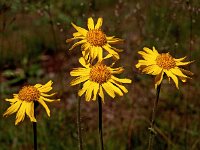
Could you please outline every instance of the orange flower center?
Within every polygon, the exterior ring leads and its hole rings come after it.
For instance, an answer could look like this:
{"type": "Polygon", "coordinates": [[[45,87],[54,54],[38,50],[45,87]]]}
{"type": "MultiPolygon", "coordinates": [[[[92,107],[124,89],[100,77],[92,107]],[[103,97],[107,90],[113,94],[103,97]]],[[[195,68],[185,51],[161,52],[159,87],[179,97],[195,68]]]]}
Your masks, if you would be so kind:
{"type": "Polygon", "coordinates": [[[89,30],[86,36],[87,40],[91,45],[96,46],[102,46],[106,44],[107,43],[106,36],[101,30],[97,29],[92,29],[94,30],[89,30]]]}
{"type": "Polygon", "coordinates": [[[107,66],[101,63],[99,63],[94,66],[92,68],[90,72],[90,80],[95,82],[101,84],[108,81],[109,80],[111,76],[111,72],[110,71],[107,67],[107,66]]]}
{"type": "Polygon", "coordinates": [[[39,91],[36,87],[32,86],[25,86],[19,91],[18,96],[20,100],[29,102],[38,100],[40,96],[40,92],[39,91]]]}
{"type": "Polygon", "coordinates": [[[156,61],[158,66],[164,69],[167,69],[168,70],[172,68],[176,67],[176,63],[173,57],[168,53],[164,53],[160,54],[158,57],[157,55],[156,61]]]}

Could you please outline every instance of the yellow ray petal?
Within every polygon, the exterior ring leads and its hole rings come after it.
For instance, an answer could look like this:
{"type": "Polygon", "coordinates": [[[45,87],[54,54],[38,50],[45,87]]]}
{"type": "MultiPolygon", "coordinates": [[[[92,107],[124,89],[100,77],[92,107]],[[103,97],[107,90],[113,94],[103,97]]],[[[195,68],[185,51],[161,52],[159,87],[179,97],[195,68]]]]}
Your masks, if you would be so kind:
{"type": "Polygon", "coordinates": [[[83,57],[82,57],[80,58],[79,59],[79,63],[86,68],[89,68],[89,65],[83,57]]]}
{"type": "Polygon", "coordinates": [[[117,59],[119,59],[119,54],[115,52],[115,51],[110,48],[108,47],[110,46],[104,45],[103,48],[107,51],[109,51],[107,52],[111,54],[117,59]]]}
{"type": "Polygon", "coordinates": [[[24,120],[25,116],[25,115],[27,104],[25,101],[23,101],[20,108],[19,109],[17,113],[16,118],[15,125],[16,125],[20,122],[24,120]]]}
{"type": "Polygon", "coordinates": [[[101,62],[103,58],[103,53],[102,55],[103,51],[101,47],[97,47],[97,51],[98,53],[97,58],[98,56],[98,61],[101,62]]]}
{"type": "Polygon", "coordinates": [[[187,57],[186,56],[178,59],[173,59],[176,61],[182,61],[186,59],[187,57]]]}
{"type": "Polygon", "coordinates": [[[86,68],[77,68],[73,70],[70,72],[71,77],[72,76],[85,76],[89,75],[90,71],[90,69],[86,68]]]}
{"type": "Polygon", "coordinates": [[[72,25],[78,32],[84,36],[86,36],[88,31],[86,29],[79,27],[72,23],[72,25]]]}
{"type": "Polygon", "coordinates": [[[79,90],[78,95],[81,96],[84,94],[87,89],[92,83],[89,79],[88,81],[87,81],[83,84],[83,88],[79,90]]]}
{"type": "Polygon", "coordinates": [[[80,41],[75,43],[69,50],[71,50],[75,48],[77,46],[86,42],[86,40],[84,39],[80,41]]]}
{"type": "Polygon", "coordinates": [[[86,91],[85,98],[86,101],[90,101],[92,96],[92,93],[94,89],[93,84],[91,84],[87,89],[86,91]]]}
{"type": "Polygon", "coordinates": [[[125,79],[120,79],[112,75],[111,78],[112,79],[121,83],[130,83],[133,82],[129,79],[123,78],[125,79]]]}
{"type": "Polygon", "coordinates": [[[182,66],[187,65],[194,62],[195,61],[190,61],[188,62],[176,62],[176,66],[182,66]]]}
{"type": "Polygon", "coordinates": [[[99,84],[94,82],[93,84],[94,88],[94,91],[92,100],[96,100],[97,98],[97,93],[99,90],[99,84]]]}
{"type": "Polygon", "coordinates": [[[163,79],[163,76],[164,72],[163,71],[159,73],[155,78],[155,87],[156,89],[158,85],[160,85],[163,79]]]}
{"type": "Polygon", "coordinates": [[[98,18],[97,23],[95,26],[95,29],[100,29],[103,23],[103,18],[98,18]]]}
{"type": "Polygon", "coordinates": [[[104,103],[104,95],[102,86],[99,86],[99,95],[101,98],[104,103]]]}
{"type": "Polygon", "coordinates": [[[114,74],[121,74],[124,70],[124,68],[122,67],[114,68],[108,67],[111,73],[114,74]]]}
{"type": "Polygon", "coordinates": [[[125,87],[114,80],[110,79],[109,81],[113,83],[117,86],[125,93],[129,92],[128,91],[125,87]]]}
{"type": "Polygon", "coordinates": [[[18,98],[13,98],[11,99],[6,99],[4,100],[12,103],[16,103],[14,102],[18,101],[18,98]]]}
{"type": "Polygon", "coordinates": [[[71,81],[70,85],[73,86],[85,81],[89,79],[89,76],[80,76],[76,78],[71,81]]]}
{"type": "Polygon", "coordinates": [[[42,96],[46,97],[50,97],[55,95],[56,93],[49,94],[41,93],[42,96]]]}
{"type": "Polygon", "coordinates": [[[32,109],[34,109],[34,102],[26,102],[26,113],[30,119],[32,123],[33,122],[36,122],[36,117],[35,119],[33,112],[32,114],[32,109]]]}
{"type": "Polygon", "coordinates": [[[42,96],[40,97],[43,101],[52,102],[57,101],[57,102],[61,100],[59,99],[54,100],[46,98],[42,96]]]}
{"type": "Polygon", "coordinates": [[[107,83],[103,83],[102,86],[104,89],[108,94],[110,96],[113,98],[115,97],[115,95],[114,91],[107,83]]]}
{"type": "Polygon", "coordinates": [[[51,87],[53,83],[51,80],[44,85],[37,84],[33,87],[35,87],[41,92],[48,92],[53,88],[51,87]]]}
{"type": "Polygon", "coordinates": [[[3,115],[4,116],[10,115],[18,111],[19,107],[21,106],[22,102],[23,101],[19,100],[17,102],[12,104],[6,111],[3,115]]]}
{"type": "Polygon", "coordinates": [[[48,116],[50,117],[50,111],[48,107],[45,102],[44,102],[42,98],[39,98],[38,102],[44,107],[48,116]]]}
{"type": "Polygon", "coordinates": [[[166,73],[168,77],[172,78],[172,80],[173,80],[175,84],[177,89],[179,89],[178,84],[178,79],[171,71],[165,70],[164,72],[166,73]]]}
{"type": "Polygon", "coordinates": [[[170,69],[170,71],[174,74],[178,76],[184,77],[188,77],[187,76],[183,74],[181,70],[177,67],[175,68],[170,69]]]}
{"type": "Polygon", "coordinates": [[[110,82],[107,82],[107,83],[114,91],[116,93],[120,96],[123,96],[123,94],[121,90],[110,82]]]}
{"type": "Polygon", "coordinates": [[[89,30],[93,30],[94,28],[94,22],[92,18],[90,18],[92,17],[88,18],[88,28],[89,30]]]}

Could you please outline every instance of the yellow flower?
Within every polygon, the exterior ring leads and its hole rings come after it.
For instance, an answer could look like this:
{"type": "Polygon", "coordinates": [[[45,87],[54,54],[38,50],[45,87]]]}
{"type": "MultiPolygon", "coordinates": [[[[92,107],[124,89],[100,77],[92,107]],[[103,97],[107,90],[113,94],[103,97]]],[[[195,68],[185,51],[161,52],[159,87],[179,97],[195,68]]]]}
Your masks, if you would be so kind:
{"type": "Polygon", "coordinates": [[[155,48],[153,46],[153,50],[150,49],[146,47],[143,48],[144,51],[139,51],[138,53],[145,59],[143,60],[139,60],[137,65],[136,63],[136,68],[138,68],[143,71],[142,72],[147,74],[156,75],[155,80],[155,87],[156,87],[162,83],[164,72],[168,77],[170,82],[170,78],[174,81],[177,88],[179,88],[178,85],[178,77],[182,82],[186,82],[187,78],[191,78],[186,75],[193,75],[193,73],[187,70],[185,70],[179,67],[180,66],[188,65],[188,64],[192,63],[192,61],[186,62],[181,62],[187,57],[185,57],[178,59],[173,58],[169,53],[163,53],[159,54],[155,48]]]}
{"type": "MultiPolygon", "coordinates": [[[[54,82],[50,81],[44,85],[40,84],[37,84],[33,86],[27,85],[29,86],[24,86],[19,92],[18,94],[13,94],[14,98],[10,99],[4,99],[9,102],[10,102],[11,105],[6,111],[3,115],[3,116],[7,116],[17,112],[15,124],[16,125],[20,122],[24,120],[25,116],[26,113],[32,122],[36,122],[36,119],[34,115],[34,102],[39,102],[45,109],[48,116],[50,117],[50,111],[48,107],[45,102],[51,102],[55,101],[48,98],[46,97],[50,97],[54,95],[56,93],[48,94],[46,93],[53,89],[52,88],[51,84],[54,82]]],[[[57,101],[60,101],[60,99],[57,99],[57,101]]]]}
{"type": "Polygon", "coordinates": [[[94,22],[92,18],[88,18],[88,28],[89,30],[79,27],[72,23],[73,27],[78,31],[74,33],[73,34],[73,38],[69,39],[66,40],[67,43],[72,41],[76,39],[80,40],[80,41],[74,44],[69,50],[71,50],[77,46],[81,44],[82,44],[81,49],[82,47],[82,51],[83,57],[87,60],[94,60],[97,56],[99,60],[100,59],[103,57],[103,49],[104,49],[109,53],[109,57],[112,56],[116,59],[119,59],[119,56],[117,52],[121,52],[122,50],[113,47],[109,44],[116,44],[123,41],[122,39],[116,38],[113,36],[106,36],[106,34],[101,30],[102,22],[103,24],[103,19],[99,17],[96,25],[94,25],[94,22]]]}
{"type": "Polygon", "coordinates": [[[121,84],[124,83],[131,83],[131,79],[120,79],[114,76],[114,74],[119,74],[123,72],[125,70],[121,67],[117,68],[112,68],[107,66],[102,62],[98,62],[93,66],[89,65],[91,64],[86,64],[86,62],[84,58],[83,57],[79,59],[79,61],[83,67],[81,68],[76,68],[70,72],[71,77],[72,76],[76,76],[78,77],[71,81],[71,86],[77,85],[78,84],[82,82],[84,82],[82,89],[79,90],[78,95],[81,96],[85,93],[85,97],[86,101],[94,100],[96,100],[98,94],[102,99],[103,102],[104,100],[104,91],[105,89],[106,93],[113,98],[115,97],[115,93],[119,95],[119,96],[123,96],[122,90],[125,94],[129,91],[121,84]],[[92,97],[93,94],[93,99],[92,97]]]}

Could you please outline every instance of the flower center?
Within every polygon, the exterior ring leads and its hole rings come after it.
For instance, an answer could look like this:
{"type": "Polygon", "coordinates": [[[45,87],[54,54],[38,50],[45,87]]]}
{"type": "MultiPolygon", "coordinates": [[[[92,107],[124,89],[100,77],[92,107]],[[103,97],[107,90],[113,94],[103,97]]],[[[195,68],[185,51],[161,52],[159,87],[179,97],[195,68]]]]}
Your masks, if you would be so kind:
{"type": "Polygon", "coordinates": [[[175,67],[176,65],[176,63],[172,56],[168,53],[164,53],[160,54],[158,57],[157,55],[156,61],[158,66],[164,69],[167,69],[168,70],[175,67]]]}
{"type": "Polygon", "coordinates": [[[107,67],[107,66],[101,63],[99,63],[94,66],[92,68],[90,72],[90,80],[95,82],[101,84],[105,82],[107,82],[107,80],[109,80],[111,76],[111,72],[110,71],[107,67]]]}
{"type": "Polygon", "coordinates": [[[40,93],[38,89],[33,86],[25,86],[19,91],[18,96],[20,100],[29,102],[38,100],[40,96],[40,93]]]}
{"type": "Polygon", "coordinates": [[[96,46],[102,46],[106,44],[107,43],[106,36],[101,30],[97,29],[92,29],[94,30],[89,30],[86,36],[87,40],[91,45],[96,46]]]}

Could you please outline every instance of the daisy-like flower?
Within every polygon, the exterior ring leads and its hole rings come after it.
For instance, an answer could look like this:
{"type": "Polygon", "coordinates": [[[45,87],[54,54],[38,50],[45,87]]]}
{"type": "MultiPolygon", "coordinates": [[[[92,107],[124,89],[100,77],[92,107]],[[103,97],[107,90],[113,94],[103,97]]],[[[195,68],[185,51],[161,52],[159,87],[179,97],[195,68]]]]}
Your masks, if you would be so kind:
{"type": "MultiPolygon", "coordinates": [[[[48,98],[46,97],[50,97],[54,95],[56,93],[48,94],[46,93],[52,90],[52,81],[50,81],[44,85],[40,84],[37,84],[33,86],[27,85],[29,86],[24,86],[19,92],[18,94],[13,94],[14,98],[10,99],[4,99],[9,102],[10,102],[11,105],[6,111],[3,115],[3,116],[7,116],[17,112],[15,124],[16,125],[20,122],[24,120],[25,116],[26,113],[30,119],[31,122],[36,122],[36,119],[34,115],[34,102],[39,102],[45,109],[48,116],[50,117],[50,111],[48,107],[45,102],[51,102],[55,101],[48,98]]],[[[60,99],[55,100],[58,101],[60,101],[60,99]]]]}
{"type": "Polygon", "coordinates": [[[107,94],[113,98],[115,97],[115,93],[119,95],[119,96],[123,96],[123,92],[126,93],[129,91],[121,84],[124,83],[131,83],[131,79],[120,79],[114,76],[114,74],[120,74],[125,70],[121,67],[117,68],[112,68],[105,65],[102,61],[97,63],[93,66],[90,64],[86,64],[85,60],[82,56],[79,60],[83,67],[81,68],[76,68],[70,72],[70,76],[74,76],[78,77],[71,81],[71,86],[73,86],[82,83],[80,82],[84,82],[82,89],[79,90],[78,95],[81,96],[85,93],[85,97],[86,101],[94,100],[96,100],[98,94],[102,99],[103,102],[104,100],[104,90],[105,90],[107,94]]]}
{"type": "Polygon", "coordinates": [[[153,47],[153,49],[152,50],[146,47],[144,47],[143,50],[138,52],[144,59],[145,60],[139,60],[137,65],[136,63],[136,68],[138,68],[143,71],[142,72],[147,74],[156,75],[155,80],[155,87],[156,87],[161,84],[161,83],[163,79],[163,75],[166,74],[170,82],[170,78],[173,80],[178,90],[178,77],[182,82],[186,82],[187,79],[191,77],[188,77],[193,75],[193,73],[187,70],[180,68],[180,66],[184,66],[189,64],[193,62],[193,61],[186,62],[182,62],[186,57],[181,58],[177,59],[173,58],[169,53],[163,53],[159,54],[157,50],[153,47]]]}
{"type": "Polygon", "coordinates": [[[123,41],[122,39],[116,38],[113,36],[106,36],[106,34],[101,30],[102,22],[103,24],[103,19],[99,17],[96,25],[94,25],[94,22],[92,18],[88,18],[88,24],[87,22],[88,28],[88,30],[85,29],[75,25],[75,24],[72,23],[72,26],[78,31],[74,33],[73,34],[73,38],[69,39],[66,40],[67,43],[77,39],[81,41],[75,43],[69,50],[71,50],[77,46],[79,45],[83,45],[81,46],[83,57],[87,60],[94,60],[97,56],[100,60],[103,56],[103,49],[104,49],[112,56],[116,59],[119,59],[119,54],[116,52],[121,52],[122,50],[113,47],[109,44],[115,44],[119,43],[123,41]]]}

